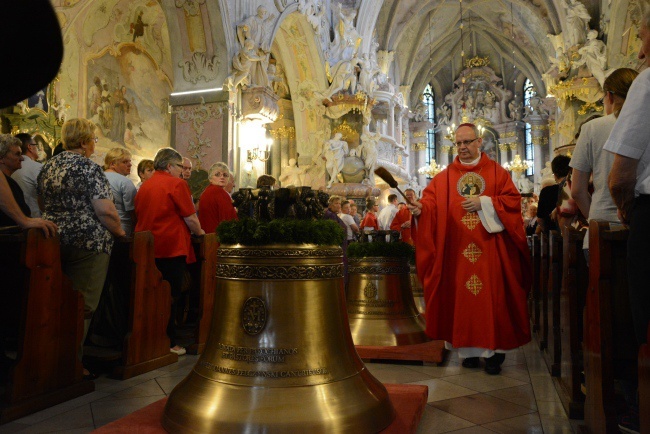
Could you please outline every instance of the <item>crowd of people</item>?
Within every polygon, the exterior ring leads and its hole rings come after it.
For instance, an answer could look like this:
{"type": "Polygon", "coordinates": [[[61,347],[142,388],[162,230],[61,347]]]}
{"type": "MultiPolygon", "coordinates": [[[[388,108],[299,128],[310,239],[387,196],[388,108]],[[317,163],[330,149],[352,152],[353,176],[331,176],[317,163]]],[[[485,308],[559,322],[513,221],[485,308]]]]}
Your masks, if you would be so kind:
{"type": "MultiPolygon", "coordinates": [[[[1,188],[9,188],[9,196],[3,195],[3,207],[0,211],[0,226],[40,227],[48,236],[59,233],[63,271],[72,280],[73,288],[83,294],[85,314],[84,340],[103,292],[114,240],[130,237],[136,231],[151,231],[154,237],[155,262],[164,279],[170,282],[172,297],[171,314],[167,329],[171,352],[181,355],[186,351],[176,342],[175,315],[187,264],[195,261],[190,235],[198,236],[214,231],[221,221],[238,218],[229,196],[234,187],[234,176],[225,163],[215,163],[209,171],[209,183],[198,205],[202,220],[198,218],[188,182],[192,168],[191,160],[171,148],[161,148],[152,160],[143,160],[138,164],[137,173],[141,181],[136,185],[128,178],[132,170],[132,154],[124,148],[114,148],[106,152],[103,168],[91,160],[97,142],[96,125],[85,119],[77,118],[66,121],[62,127],[62,151],[43,163],[37,161],[43,153],[30,134],[0,135],[0,169],[3,174],[1,188]]],[[[86,369],[83,375],[92,375],[86,369]]]]}

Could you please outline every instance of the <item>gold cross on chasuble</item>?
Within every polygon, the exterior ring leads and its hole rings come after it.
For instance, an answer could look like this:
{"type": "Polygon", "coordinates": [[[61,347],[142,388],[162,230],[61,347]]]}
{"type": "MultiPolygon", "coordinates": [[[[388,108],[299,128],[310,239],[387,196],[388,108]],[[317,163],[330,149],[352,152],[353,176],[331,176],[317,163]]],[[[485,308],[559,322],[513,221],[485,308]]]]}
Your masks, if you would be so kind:
{"type": "Polygon", "coordinates": [[[483,285],[482,283],[476,274],[475,274],[470,277],[470,278],[466,283],[465,285],[468,290],[475,296],[479,294],[482,289],[483,285]]]}
{"type": "Polygon", "coordinates": [[[466,226],[469,230],[473,230],[480,223],[480,219],[477,213],[475,212],[470,212],[461,218],[461,222],[466,225],[466,226]]]}
{"type": "Polygon", "coordinates": [[[475,264],[481,256],[482,252],[475,243],[470,243],[464,250],[462,253],[465,258],[469,260],[472,264],[475,264]]]}

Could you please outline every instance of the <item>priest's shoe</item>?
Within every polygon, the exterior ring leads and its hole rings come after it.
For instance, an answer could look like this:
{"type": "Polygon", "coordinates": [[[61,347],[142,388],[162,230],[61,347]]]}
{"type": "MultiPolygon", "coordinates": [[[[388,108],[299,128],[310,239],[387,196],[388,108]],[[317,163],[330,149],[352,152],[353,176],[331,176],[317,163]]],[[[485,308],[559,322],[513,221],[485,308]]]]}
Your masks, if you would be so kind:
{"type": "Polygon", "coordinates": [[[466,368],[479,368],[479,357],[468,357],[470,358],[465,358],[462,363],[462,366],[466,368]]]}
{"type": "Polygon", "coordinates": [[[495,353],[493,356],[485,359],[486,364],[485,369],[486,373],[490,375],[498,375],[501,371],[501,365],[505,359],[505,354],[501,353],[495,353]]]}

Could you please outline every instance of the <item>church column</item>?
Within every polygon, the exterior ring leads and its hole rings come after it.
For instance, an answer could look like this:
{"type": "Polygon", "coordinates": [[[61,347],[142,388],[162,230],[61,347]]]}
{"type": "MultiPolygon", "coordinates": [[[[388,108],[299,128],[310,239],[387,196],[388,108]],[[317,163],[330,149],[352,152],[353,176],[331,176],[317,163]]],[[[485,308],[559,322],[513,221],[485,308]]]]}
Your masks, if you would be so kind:
{"type": "Polygon", "coordinates": [[[508,153],[509,147],[508,143],[499,143],[498,147],[499,147],[500,160],[500,164],[502,165],[509,161],[508,157],[508,153]]]}
{"type": "Polygon", "coordinates": [[[390,100],[389,105],[388,124],[387,131],[387,135],[391,137],[395,137],[395,110],[394,103],[390,100]]]}
{"type": "Polygon", "coordinates": [[[452,145],[450,145],[445,142],[442,142],[446,144],[441,145],[440,152],[440,165],[448,166],[450,163],[449,158],[452,151],[452,145]]]}
{"type": "Polygon", "coordinates": [[[208,172],[212,164],[223,160],[232,167],[233,160],[228,160],[232,153],[230,137],[233,133],[235,123],[233,116],[229,116],[230,111],[228,100],[229,96],[228,92],[209,92],[184,95],[173,95],[170,99],[171,121],[171,145],[181,153],[192,161],[193,167],[192,175],[202,170],[208,172]]]}
{"type": "Polygon", "coordinates": [[[531,124],[531,129],[532,143],[534,146],[534,183],[537,184],[541,183],[541,179],[542,175],[541,172],[544,164],[543,159],[543,147],[549,144],[549,132],[548,125],[545,119],[544,124],[539,125],[531,124]]]}
{"type": "Polygon", "coordinates": [[[419,184],[423,186],[427,184],[426,175],[418,173],[417,170],[427,165],[427,130],[433,128],[433,124],[427,121],[423,122],[415,122],[411,121],[409,124],[409,128],[411,132],[411,149],[416,155],[415,162],[417,166],[413,168],[416,170],[419,184]]]}

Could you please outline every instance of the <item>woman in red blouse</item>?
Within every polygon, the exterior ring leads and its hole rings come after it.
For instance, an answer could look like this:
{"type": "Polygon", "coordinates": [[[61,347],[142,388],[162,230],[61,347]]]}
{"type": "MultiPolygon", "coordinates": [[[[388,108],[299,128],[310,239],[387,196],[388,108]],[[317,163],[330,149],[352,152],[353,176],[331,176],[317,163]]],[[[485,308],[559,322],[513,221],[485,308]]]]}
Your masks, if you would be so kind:
{"type": "Polygon", "coordinates": [[[176,343],[175,317],[176,319],[177,302],[181,295],[181,290],[186,264],[196,262],[190,236],[190,231],[195,235],[205,234],[196,215],[188,183],[181,178],[182,166],[182,156],[173,148],[161,148],[153,159],[155,172],[147,182],[142,184],[135,198],[135,209],[137,220],[135,231],[151,231],[154,237],[154,252],[156,265],[165,280],[170,283],[172,299],[171,313],[167,328],[167,333],[170,339],[170,351],[179,355],[185,354],[185,349],[176,343]]]}
{"type": "Polygon", "coordinates": [[[379,231],[379,225],[377,219],[376,214],[379,209],[379,206],[374,198],[366,198],[366,205],[367,211],[364,218],[361,223],[360,228],[363,232],[365,228],[371,228],[376,231],[379,231]]]}
{"type": "Polygon", "coordinates": [[[206,233],[213,233],[222,221],[237,219],[237,213],[232,203],[232,199],[224,187],[228,184],[230,177],[230,172],[228,166],[222,162],[217,162],[210,168],[208,180],[211,182],[200,197],[198,210],[199,218],[202,227],[206,233]]]}

